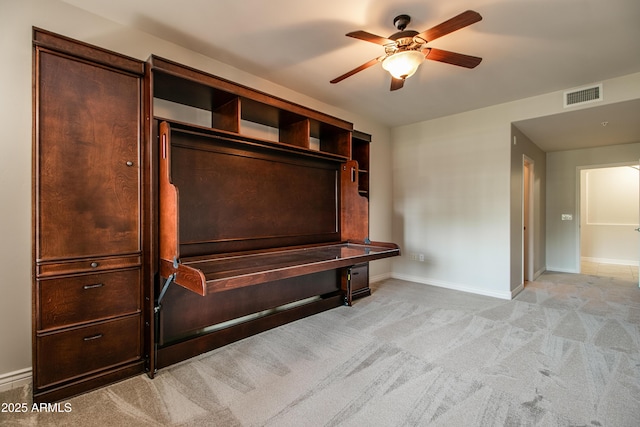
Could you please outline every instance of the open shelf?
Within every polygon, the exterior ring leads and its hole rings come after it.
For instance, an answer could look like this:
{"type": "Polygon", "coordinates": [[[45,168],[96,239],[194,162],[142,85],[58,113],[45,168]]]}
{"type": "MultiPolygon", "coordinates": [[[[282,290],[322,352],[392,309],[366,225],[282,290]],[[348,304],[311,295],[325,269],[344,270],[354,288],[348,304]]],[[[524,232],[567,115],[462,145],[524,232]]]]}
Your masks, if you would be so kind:
{"type": "Polygon", "coordinates": [[[351,158],[358,162],[358,190],[361,195],[368,198],[369,196],[369,175],[370,153],[371,136],[362,132],[354,131],[352,137],[352,151],[351,158]]]}
{"type": "MultiPolygon", "coordinates": [[[[225,80],[218,77],[153,56],[150,60],[153,74],[153,92],[155,98],[210,114],[209,125],[211,129],[236,133],[243,136],[258,138],[293,146],[322,152],[346,158],[351,157],[351,140],[352,124],[348,122],[225,80]]],[[[190,123],[202,126],[201,119],[190,123]]]]}

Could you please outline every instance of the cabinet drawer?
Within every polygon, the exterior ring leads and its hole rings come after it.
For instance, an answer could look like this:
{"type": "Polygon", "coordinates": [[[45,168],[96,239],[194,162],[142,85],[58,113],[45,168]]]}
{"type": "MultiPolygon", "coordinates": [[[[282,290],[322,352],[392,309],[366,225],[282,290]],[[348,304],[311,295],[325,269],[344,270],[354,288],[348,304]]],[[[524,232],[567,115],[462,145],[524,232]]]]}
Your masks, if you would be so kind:
{"type": "Polygon", "coordinates": [[[95,258],[83,260],[48,262],[42,262],[37,267],[38,278],[42,278],[59,275],[67,274],[88,273],[120,268],[134,267],[141,265],[141,255],[130,255],[128,256],[109,257],[101,258],[95,258]]]}
{"type": "Polygon", "coordinates": [[[140,359],[141,351],[141,328],[139,315],[134,315],[125,318],[109,321],[71,330],[36,337],[36,387],[41,388],[128,362],[140,359]]]}
{"type": "Polygon", "coordinates": [[[39,315],[37,327],[40,331],[72,325],[85,322],[105,319],[117,316],[140,312],[140,269],[135,269],[52,279],[38,280],[38,299],[39,315]]]}
{"type": "Polygon", "coordinates": [[[351,272],[351,285],[352,293],[361,289],[368,288],[369,283],[368,274],[368,264],[355,265],[357,266],[352,267],[351,272]]]}

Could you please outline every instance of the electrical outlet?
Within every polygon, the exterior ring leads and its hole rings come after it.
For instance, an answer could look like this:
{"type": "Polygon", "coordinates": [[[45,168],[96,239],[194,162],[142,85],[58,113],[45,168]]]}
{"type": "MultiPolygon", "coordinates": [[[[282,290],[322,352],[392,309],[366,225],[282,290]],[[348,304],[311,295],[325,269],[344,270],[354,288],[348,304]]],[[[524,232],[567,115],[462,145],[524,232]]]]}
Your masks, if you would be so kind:
{"type": "Polygon", "coordinates": [[[415,253],[411,252],[410,254],[409,252],[409,259],[412,261],[417,261],[424,262],[424,254],[415,253]]]}

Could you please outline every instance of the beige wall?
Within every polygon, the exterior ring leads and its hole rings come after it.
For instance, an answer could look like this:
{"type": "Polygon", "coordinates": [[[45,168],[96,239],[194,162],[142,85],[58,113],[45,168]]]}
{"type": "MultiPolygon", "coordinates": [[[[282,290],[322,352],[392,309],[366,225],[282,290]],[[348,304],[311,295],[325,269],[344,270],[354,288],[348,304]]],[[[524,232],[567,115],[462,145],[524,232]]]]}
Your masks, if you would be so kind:
{"type": "MultiPolygon", "coordinates": [[[[31,89],[32,63],[32,25],[144,60],[152,53],[167,58],[353,122],[356,129],[373,135],[371,177],[371,236],[373,240],[389,241],[391,237],[390,209],[391,203],[391,172],[387,166],[390,150],[390,129],[368,119],[320,102],[171,43],[90,14],[57,0],[0,0],[0,54],[3,60],[0,70],[0,122],[4,134],[0,141],[0,201],[0,269],[2,276],[0,285],[0,388],[14,379],[28,374],[31,364],[31,156],[32,96],[31,89]]],[[[390,260],[372,262],[371,273],[374,279],[387,277],[390,273],[390,260]]]]}
{"type": "Polygon", "coordinates": [[[615,164],[628,164],[636,162],[640,159],[640,143],[548,153],[547,160],[547,270],[576,273],[580,272],[579,247],[580,240],[579,221],[579,187],[580,169],[615,164]],[[574,221],[561,221],[562,213],[574,215],[574,221]]]}
{"type": "Polygon", "coordinates": [[[393,276],[403,279],[509,299],[509,268],[510,132],[510,122],[501,119],[503,106],[490,108],[396,128],[393,132],[394,212],[394,241],[400,244],[403,250],[403,257],[394,260],[393,276]],[[418,254],[418,260],[412,259],[412,254],[418,254]],[[424,261],[420,261],[420,254],[424,255],[424,261]]]}
{"type": "MultiPolygon", "coordinates": [[[[546,209],[537,211],[538,234],[546,227],[546,232],[537,236],[535,272],[539,272],[546,267],[570,269],[575,265],[566,259],[566,253],[574,254],[575,230],[568,234],[559,228],[556,219],[557,202],[569,197],[575,201],[575,162],[557,164],[560,154],[552,153],[545,158],[535,145],[511,128],[511,122],[563,113],[563,92],[559,91],[512,102],[400,127],[393,129],[393,240],[403,248],[403,256],[393,260],[393,276],[418,282],[503,298],[510,298],[521,289],[522,253],[521,229],[522,219],[522,154],[532,157],[536,163],[536,174],[544,172],[537,170],[546,166],[546,185],[541,174],[535,177],[541,193],[546,192],[545,200],[541,199],[538,204],[546,209]],[[557,173],[562,173],[560,180],[572,180],[568,188],[556,180],[557,173]],[[412,259],[412,254],[424,254],[424,262],[412,259]],[[523,144],[513,145],[514,134],[523,144]]],[[[640,98],[640,73],[603,81],[607,97],[603,103],[615,103],[640,98]]]]}

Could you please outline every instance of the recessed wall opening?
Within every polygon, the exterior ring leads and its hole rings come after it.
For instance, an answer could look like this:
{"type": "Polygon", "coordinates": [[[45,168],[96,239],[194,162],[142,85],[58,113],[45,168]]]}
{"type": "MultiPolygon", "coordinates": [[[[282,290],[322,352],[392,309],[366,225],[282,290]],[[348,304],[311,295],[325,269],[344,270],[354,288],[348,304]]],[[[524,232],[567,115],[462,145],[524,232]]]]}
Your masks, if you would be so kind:
{"type": "Polygon", "coordinates": [[[637,164],[607,166],[580,170],[580,272],[586,274],[614,277],[637,281],[640,251],[635,230],[638,226],[639,218],[639,172],[637,164]]]}

